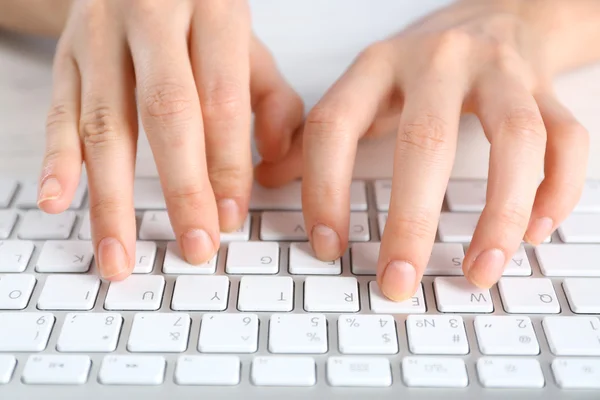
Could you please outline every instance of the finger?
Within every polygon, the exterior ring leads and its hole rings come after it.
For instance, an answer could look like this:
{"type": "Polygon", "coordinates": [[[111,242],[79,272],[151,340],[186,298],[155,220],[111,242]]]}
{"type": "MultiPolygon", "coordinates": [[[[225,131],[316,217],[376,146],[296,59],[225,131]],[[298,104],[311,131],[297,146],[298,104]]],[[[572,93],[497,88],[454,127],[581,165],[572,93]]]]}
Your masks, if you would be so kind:
{"type": "Polygon", "coordinates": [[[248,6],[242,1],[205,0],[197,3],[191,31],[191,56],[196,84],[198,89],[205,131],[206,154],[209,176],[217,203],[221,231],[237,230],[246,217],[252,180],[252,161],[250,137],[250,123],[251,113],[249,87],[249,42],[250,30],[248,6]]]}
{"type": "MultiPolygon", "coordinates": [[[[89,185],[90,217],[93,241],[100,273],[106,279],[119,280],[129,275],[133,268],[135,256],[136,224],[133,202],[133,186],[137,133],[133,77],[131,62],[125,45],[117,32],[89,28],[83,35],[86,39],[77,45],[75,50],[82,80],[81,95],[82,102],[79,127],[89,185]]],[[[95,13],[92,18],[101,26],[110,26],[110,16],[102,13],[103,8],[91,8],[87,11],[95,13]]]]}
{"type": "Polygon", "coordinates": [[[405,103],[400,122],[394,159],[394,171],[388,217],[382,239],[377,274],[378,282],[383,293],[392,300],[400,301],[414,295],[430,257],[445,191],[453,165],[460,114],[464,92],[464,84],[453,74],[441,75],[435,72],[433,77],[425,75],[414,79],[419,84],[413,84],[405,89],[405,103]]]}
{"type": "Polygon", "coordinates": [[[527,242],[536,245],[544,241],[570,213],[579,201],[585,182],[589,148],[589,133],[559,101],[552,93],[545,92],[535,96],[547,133],[544,179],[537,190],[532,212],[525,238],[527,242]]]}
{"type": "Polygon", "coordinates": [[[358,138],[370,127],[380,104],[394,88],[394,76],[392,67],[388,59],[391,53],[384,43],[367,50],[333,86],[309,113],[304,127],[302,197],[305,222],[311,243],[317,257],[323,260],[332,260],[338,258],[347,246],[349,217],[349,193],[358,138]]]}
{"type": "Polygon", "coordinates": [[[290,149],[285,157],[279,161],[275,162],[268,162],[264,161],[258,164],[255,169],[255,178],[258,183],[266,187],[278,187],[297,179],[302,176],[302,169],[303,161],[302,157],[303,147],[303,138],[300,127],[294,137],[290,149]]]}
{"type": "Polygon", "coordinates": [[[288,84],[279,71],[272,56],[262,43],[255,37],[251,44],[250,68],[251,72],[250,82],[252,103],[252,108],[255,114],[255,134],[257,149],[263,160],[269,163],[276,163],[286,156],[291,146],[294,134],[303,122],[304,110],[302,99],[288,84]]]}
{"type": "Polygon", "coordinates": [[[542,119],[534,99],[527,89],[511,77],[496,73],[491,77],[486,77],[477,85],[476,94],[477,113],[491,144],[490,161],[486,205],[481,215],[463,264],[464,275],[473,283],[483,288],[490,287],[500,278],[507,262],[521,244],[529,219],[543,163],[546,140],[546,133],[542,119]]]}
{"type": "Polygon", "coordinates": [[[137,22],[129,24],[128,36],[134,61],[141,117],[156,163],[168,210],[170,220],[184,258],[191,264],[200,264],[212,258],[219,246],[219,224],[215,199],[208,176],[200,105],[188,54],[186,27],[189,23],[189,16],[171,9],[172,3],[161,3],[161,7],[145,9],[144,13],[130,15],[131,20],[137,22]]]}
{"type": "Polygon", "coordinates": [[[72,57],[59,50],[55,59],[53,74],[53,93],[51,107],[47,117],[46,130],[46,147],[39,187],[38,200],[38,207],[47,213],[61,213],[69,207],[81,176],[82,155],[78,132],[80,85],[79,71],[72,57]]]}

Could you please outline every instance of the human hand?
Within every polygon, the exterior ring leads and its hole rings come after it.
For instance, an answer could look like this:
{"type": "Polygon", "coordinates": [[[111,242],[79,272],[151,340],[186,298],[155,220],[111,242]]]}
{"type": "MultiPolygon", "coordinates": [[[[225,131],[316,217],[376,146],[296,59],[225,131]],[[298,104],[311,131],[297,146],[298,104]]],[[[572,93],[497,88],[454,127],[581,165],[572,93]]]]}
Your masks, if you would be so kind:
{"type": "Polygon", "coordinates": [[[284,81],[266,48],[252,35],[248,5],[242,0],[125,1],[111,0],[74,1],[55,56],[53,99],[47,122],[47,148],[40,180],[39,207],[46,212],[59,213],[69,206],[81,174],[81,162],[85,161],[88,179],[92,235],[97,262],[103,278],[124,279],[132,271],[135,257],[136,223],[133,205],[133,188],[137,133],[138,110],[155,159],[171,223],[185,259],[192,264],[199,264],[210,259],[219,248],[219,232],[235,230],[243,223],[247,213],[253,174],[250,141],[251,109],[255,112],[255,133],[259,152],[264,160],[275,162],[288,152],[293,133],[302,122],[303,108],[300,98],[284,81]]]}
{"type": "MultiPolygon", "coordinates": [[[[524,239],[538,245],[564,220],[578,201],[585,180],[589,135],[553,94],[552,78],[559,67],[550,61],[560,59],[555,52],[551,58],[544,30],[531,15],[543,14],[554,2],[461,1],[418,22],[396,36],[368,47],[308,114],[303,135],[303,203],[307,230],[317,257],[327,261],[339,257],[347,246],[349,217],[349,191],[357,142],[362,136],[397,130],[392,195],[378,262],[377,279],[383,294],[394,300],[402,300],[414,295],[430,257],[446,187],[454,160],[460,114],[473,111],[480,119],[491,148],[486,204],[463,262],[464,275],[479,287],[490,287],[499,279],[507,262],[524,239]],[[538,180],[543,169],[545,177],[541,185],[538,180]]],[[[285,171],[276,178],[283,181],[292,177],[293,169],[280,164],[265,169],[262,179],[268,181],[269,168],[285,171]]],[[[299,156],[283,162],[295,166],[300,165],[299,156]]],[[[291,154],[302,152],[299,145],[291,154]]]]}

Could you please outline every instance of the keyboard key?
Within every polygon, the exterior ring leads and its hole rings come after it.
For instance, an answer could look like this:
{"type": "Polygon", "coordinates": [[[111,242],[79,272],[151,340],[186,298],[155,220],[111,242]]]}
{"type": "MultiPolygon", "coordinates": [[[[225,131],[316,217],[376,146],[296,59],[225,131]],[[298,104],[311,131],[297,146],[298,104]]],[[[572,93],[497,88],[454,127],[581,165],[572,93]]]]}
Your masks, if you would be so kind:
{"type": "MultiPolygon", "coordinates": [[[[10,204],[18,185],[17,181],[13,179],[4,178],[0,178],[0,208],[7,208],[10,204]]],[[[0,382],[1,384],[1,379],[0,382]]]]}
{"type": "Polygon", "coordinates": [[[350,207],[352,211],[367,211],[368,207],[366,192],[366,186],[364,181],[352,181],[350,189],[350,207]]]}
{"type": "Polygon", "coordinates": [[[279,244],[271,242],[234,242],[229,244],[227,252],[226,273],[231,274],[276,274],[279,270],[279,244]]]}
{"type": "Polygon", "coordinates": [[[481,353],[487,355],[536,355],[540,352],[539,345],[530,318],[526,317],[506,316],[476,316],[474,323],[475,329],[481,353]]]}
{"type": "Polygon", "coordinates": [[[440,315],[417,316],[413,315],[409,315],[406,321],[408,340],[410,351],[415,354],[467,354],[470,350],[462,317],[458,316],[440,315]]]}
{"type": "Polygon", "coordinates": [[[167,211],[146,211],[143,215],[139,231],[139,239],[144,240],[172,241],[176,240],[167,211]]]}
{"type": "Polygon", "coordinates": [[[446,199],[448,207],[452,212],[482,212],[486,202],[487,181],[483,180],[451,180],[448,184],[446,192],[446,199]]]}
{"type": "Polygon", "coordinates": [[[389,211],[389,204],[391,196],[392,186],[392,182],[390,178],[386,180],[379,180],[375,181],[374,185],[376,202],[376,206],[378,211],[389,211]]]}
{"type": "Polygon", "coordinates": [[[463,275],[462,264],[464,257],[464,250],[462,244],[450,243],[434,243],[429,261],[424,273],[424,275],[463,275]]]}
{"type": "Polygon", "coordinates": [[[0,239],[5,239],[10,236],[16,222],[17,218],[17,213],[12,210],[0,210],[0,239]]]}
{"type": "Polygon", "coordinates": [[[108,310],[158,310],[161,304],[165,284],[165,280],[163,276],[153,275],[133,275],[122,281],[111,282],[106,296],[105,307],[108,310]]]}
{"type": "Polygon", "coordinates": [[[560,312],[560,308],[553,285],[551,280],[546,278],[510,278],[501,278],[498,284],[499,291],[501,296],[505,311],[509,313],[516,313],[520,314],[533,313],[551,314],[560,312]]]}
{"type": "Polygon", "coordinates": [[[91,231],[91,225],[90,220],[89,213],[85,213],[78,235],[79,240],[92,240],[91,231]]]}
{"type": "Polygon", "coordinates": [[[438,388],[442,387],[455,388],[460,388],[468,386],[468,379],[466,367],[464,361],[459,358],[425,357],[415,357],[409,356],[402,359],[402,375],[405,384],[410,387],[425,387],[438,388]]]}
{"type": "Polygon", "coordinates": [[[582,194],[577,205],[576,205],[573,212],[590,213],[595,213],[600,212],[600,181],[594,181],[590,180],[585,183],[582,194]]]}
{"type": "Polygon", "coordinates": [[[215,254],[211,260],[203,264],[197,265],[188,264],[183,258],[179,246],[176,242],[168,242],[167,248],[163,264],[163,272],[166,274],[200,274],[204,275],[208,274],[212,274],[216,272],[217,255],[215,254]]]}
{"type": "Polygon", "coordinates": [[[573,213],[564,220],[558,228],[558,232],[562,241],[566,243],[600,243],[600,214],[581,214],[573,213]]]}
{"type": "Polygon", "coordinates": [[[328,349],[327,330],[327,320],[323,314],[275,314],[270,318],[269,329],[269,351],[272,353],[326,353],[328,349]]]}
{"type": "Polygon", "coordinates": [[[11,379],[15,369],[16,365],[16,358],[11,355],[0,355],[0,385],[9,383],[11,379]]]}
{"type": "Polygon", "coordinates": [[[600,359],[594,358],[556,358],[551,365],[552,369],[557,385],[563,389],[600,389],[600,359]]]}
{"type": "Polygon", "coordinates": [[[568,278],[563,281],[563,287],[565,292],[571,309],[574,313],[581,314],[600,314],[600,296],[598,296],[598,291],[600,287],[600,278],[568,278]]]}
{"type": "Polygon", "coordinates": [[[380,243],[376,242],[365,242],[363,243],[354,243],[351,247],[351,263],[352,273],[356,275],[376,275],[377,265],[380,248],[380,243]]]}
{"type": "Polygon", "coordinates": [[[600,265],[597,261],[600,257],[600,245],[586,244],[549,244],[545,245],[537,246],[535,250],[542,274],[546,276],[600,277],[600,265]]]}
{"type": "Polygon", "coordinates": [[[360,308],[359,301],[358,284],[356,278],[348,277],[331,277],[309,276],[305,279],[304,288],[304,307],[306,311],[313,312],[358,312],[360,308]]]}
{"type": "Polygon", "coordinates": [[[491,357],[482,357],[477,362],[477,372],[482,386],[488,388],[544,388],[545,381],[539,361],[535,359],[519,358],[491,357]]]}
{"type": "Polygon", "coordinates": [[[153,269],[156,255],[157,248],[156,243],[147,241],[136,241],[136,263],[133,272],[135,274],[144,274],[151,273],[153,269]]]}
{"type": "MultiPolygon", "coordinates": [[[[308,240],[302,212],[263,212],[260,229],[260,236],[261,240],[270,241],[304,241],[308,240]]],[[[349,231],[349,241],[368,241],[370,237],[368,219],[368,214],[360,212],[350,212],[349,231]]]]}
{"type": "Polygon", "coordinates": [[[253,353],[257,351],[258,347],[258,337],[259,323],[257,314],[230,314],[208,313],[203,315],[198,344],[198,351],[206,353],[253,353]]]}
{"type": "Polygon", "coordinates": [[[327,361],[327,378],[330,386],[356,387],[389,387],[392,383],[392,377],[390,363],[386,358],[374,357],[330,357],[327,361]]]}
{"type": "Polygon", "coordinates": [[[48,276],[45,283],[37,303],[38,309],[45,310],[91,310],[94,306],[100,286],[100,280],[97,276],[91,275],[52,275],[48,276]]]}
{"type": "Polygon", "coordinates": [[[29,274],[22,274],[18,275],[0,275],[0,310],[21,310],[27,307],[34,288],[36,283],[36,280],[34,276],[29,274]]]}
{"type": "Polygon", "coordinates": [[[0,241],[0,272],[16,273],[25,271],[33,253],[34,249],[34,245],[32,241],[14,240],[8,240],[4,241],[0,241]]]}
{"type": "Polygon", "coordinates": [[[261,386],[313,386],[316,382],[316,367],[314,359],[309,357],[297,356],[265,356],[263,357],[257,357],[253,360],[251,370],[251,379],[254,385],[261,386]]]}
{"type": "Polygon", "coordinates": [[[396,354],[398,351],[398,343],[394,318],[390,315],[357,315],[349,316],[341,315],[338,319],[338,339],[339,351],[343,354],[396,354]]]}
{"type": "Polygon", "coordinates": [[[250,239],[251,225],[251,217],[252,216],[248,215],[245,220],[242,226],[235,231],[231,232],[220,232],[220,239],[221,243],[229,242],[242,241],[247,241],[250,239]]]}
{"type": "Polygon", "coordinates": [[[36,271],[44,273],[52,272],[79,273],[87,272],[89,270],[93,256],[93,247],[91,242],[75,240],[71,241],[66,240],[64,241],[46,241],[43,246],[36,264],[36,271]]]}
{"type": "Polygon", "coordinates": [[[134,316],[131,331],[127,345],[127,350],[131,352],[182,352],[186,350],[190,328],[190,318],[188,314],[180,313],[138,313],[134,316]]]}
{"type": "Polygon", "coordinates": [[[159,385],[163,383],[166,369],[166,360],[161,356],[139,355],[141,356],[121,355],[111,355],[104,357],[98,373],[98,379],[101,384],[108,385],[159,385]]]}
{"type": "Polygon", "coordinates": [[[226,276],[179,276],[176,281],[171,306],[173,310],[184,311],[224,311],[227,307],[229,288],[230,285],[229,280],[226,276]]]}
{"type": "Polygon", "coordinates": [[[53,315],[49,313],[23,313],[7,312],[5,313],[0,313],[0,352],[38,352],[45,349],[55,320],[53,315]]]}
{"type": "Polygon", "coordinates": [[[312,247],[309,242],[304,242],[300,243],[293,243],[290,245],[289,256],[289,271],[291,274],[314,275],[338,275],[342,273],[341,259],[325,262],[326,261],[321,261],[315,257],[312,247]]]}
{"type": "Polygon", "coordinates": [[[56,345],[58,352],[111,352],[116,349],[123,321],[121,315],[117,313],[69,313],[65,315],[65,320],[56,345]]]}
{"type": "Polygon", "coordinates": [[[208,386],[212,385],[227,386],[237,385],[240,381],[240,375],[241,363],[239,357],[235,356],[221,355],[218,356],[206,355],[200,356],[182,356],[178,359],[174,376],[176,383],[180,385],[201,385],[208,386]]]}
{"type": "Polygon", "coordinates": [[[558,356],[600,356],[600,319],[594,317],[572,316],[563,316],[559,317],[545,317],[542,322],[543,327],[552,353],[558,356]]]}
{"type": "Polygon", "coordinates": [[[91,362],[90,357],[83,355],[48,355],[35,355],[29,356],[24,368],[22,375],[22,381],[26,384],[57,385],[80,385],[86,383],[91,366],[91,362]]]}
{"type": "Polygon", "coordinates": [[[50,214],[37,210],[30,210],[25,213],[18,233],[19,239],[38,240],[64,240],[69,238],[75,222],[76,217],[74,212],[70,211],[66,211],[60,214],[50,214]]]}
{"type": "Polygon", "coordinates": [[[434,280],[434,288],[438,310],[442,312],[492,313],[494,309],[490,291],[486,289],[481,289],[470,283],[463,277],[436,277],[434,280]]]}
{"type": "Polygon", "coordinates": [[[467,243],[471,241],[471,240],[479,219],[479,214],[469,213],[442,212],[440,216],[438,231],[439,238],[441,242],[450,242],[467,243]]]}
{"type": "Polygon", "coordinates": [[[166,210],[166,204],[159,179],[153,178],[139,178],[134,180],[134,208],[138,210],[166,210]]]}
{"type": "Polygon", "coordinates": [[[371,310],[376,313],[401,314],[407,314],[426,313],[426,307],[422,285],[419,285],[416,293],[410,298],[401,302],[397,302],[390,300],[382,294],[376,281],[371,281],[369,284],[369,294],[371,310]]]}
{"type": "MultiPolygon", "coordinates": [[[[16,203],[16,207],[23,209],[37,209],[38,207],[37,201],[38,201],[38,181],[26,181],[22,183],[16,203]]],[[[85,195],[87,190],[86,182],[83,178],[78,185],[69,208],[72,209],[78,209],[82,207],[85,195]]]]}
{"type": "Polygon", "coordinates": [[[355,212],[350,214],[349,227],[349,235],[348,240],[351,242],[366,242],[370,240],[370,232],[368,214],[364,212],[355,212]]]}
{"type": "Polygon", "coordinates": [[[238,307],[240,311],[279,311],[283,312],[292,310],[294,305],[294,283],[291,277],[279,276],[276,277],[272,276],[261,277],[257,276],[243,276],[240,281],[239,295],[238,300],[238,307]]]}
{"type": "Polygon", "coordinates": [[[527,255],[524,246],[520,246],[516,253],[511,257],[511,261],[507,265],[503,273],[503,276],[531,276],[532,272],[531,266],[527,255]]]}
{"type": "Polygon", "coordinates": [[[378,216],[378,225],[380,238],[382,238],[387,220],[388,214],[386,213],[379,213],[378,216]]]}

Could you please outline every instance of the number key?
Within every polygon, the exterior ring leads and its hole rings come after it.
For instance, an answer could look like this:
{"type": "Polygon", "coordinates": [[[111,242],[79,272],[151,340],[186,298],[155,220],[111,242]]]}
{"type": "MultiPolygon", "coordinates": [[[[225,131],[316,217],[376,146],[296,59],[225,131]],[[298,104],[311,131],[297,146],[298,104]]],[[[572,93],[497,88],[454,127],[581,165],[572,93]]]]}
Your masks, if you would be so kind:
{"type": "Polygon", "coordinates": [[[207,313],[203,315],[198,344],[198,351],[208,353],[252,353],[257,351],[258,345],[258,331],[259,327],[258,316],[255,314],[229,314],[207,313]]]}
{"type": "Polygon", "coordinates": [[[409,315],[406,322],[409,346],[412,353],[417,354],[467,354],[469,350],[466,333],[462,317],[458,316],[442,315],[421,316],[413,315],[409,315]]]}

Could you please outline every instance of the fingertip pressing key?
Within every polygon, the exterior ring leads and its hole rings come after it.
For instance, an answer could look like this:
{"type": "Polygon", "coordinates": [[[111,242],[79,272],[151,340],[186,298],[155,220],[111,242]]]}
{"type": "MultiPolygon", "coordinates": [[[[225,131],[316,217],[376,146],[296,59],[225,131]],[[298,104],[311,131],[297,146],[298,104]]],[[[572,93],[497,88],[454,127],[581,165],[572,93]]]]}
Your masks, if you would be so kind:
{"type": "Polygon", "coordinates": [[[528,243],[533,245],[537,245],[543,242],[546,238],[552,234],[554,223],[552,219],[548,217],[541,217],[531,221],[524,237],[524,240],[528,243]]]}
{"type": "Polygon", "coordinates": [[[322,224],[317,224],[312,231],[312,244],[317,258],[324,260],[334,260],[340,257],[341,249],[340,239],[338,234],[334,230],[327,226],[322,224]]]}
{"type": "Polygon", "coordinates": [[[103,279],[118,280],[125,278],[129,269],[130,261],[122,244],[115,238],[109,237],[102,239],[98,246],[98,266],[103,279]]]}
{"type": "Polygon", "coordinates": [[[191,229],[182,236],[181,244],[182,242],[182,252],[187,262],[193,265],[199,265],[211,259],[214,255],[216,251],[215,246],[209,234],[205,231],[201,229],[191,229]]]}
{"type": "Polygon", "coordinates": [[[506,263],[506,258],[504,252],[499,249],[489,249],[479,254],[468,267],[465,263],[465,275],[470,282],[481,288],[489,288],[499,280],[503,273],[506,263]]]}
{"type": "Polygon", "coordinates": [[[382,275],[380,287],[382,293],[391,300],[396,301],[402,301],[414,295],[416,282],[416,269],[410,264],[403,261],[392,261],[385,268],[382,275]]]}

